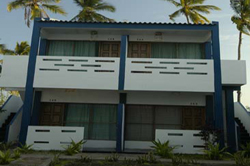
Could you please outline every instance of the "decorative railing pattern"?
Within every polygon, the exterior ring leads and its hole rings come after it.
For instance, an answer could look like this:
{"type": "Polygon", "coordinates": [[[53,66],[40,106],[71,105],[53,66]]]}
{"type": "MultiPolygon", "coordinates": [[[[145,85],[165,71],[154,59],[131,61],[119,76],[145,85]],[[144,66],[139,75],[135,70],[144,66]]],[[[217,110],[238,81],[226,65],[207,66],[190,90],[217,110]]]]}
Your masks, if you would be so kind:
{"type": "Polygon", "coordinates": [[[26,144],[30,145],[33,144],[32,148],[35,150],[61,150],[65,149],[62,147],[67,147],[71,142],[73,140],[76,142],[83,140],[84,136],[84,127],[61,127],[41,126],[29,126],[26,144]]]}
{"type": "Polygon", "coordinates": [[[34,87],[39,88],[56,88],[79,89],[95,89],[116,90],[118,89],[119,67],[119,58],[114,58],[92,57],[66,57],[44,56],[38,56],[37,58],[35,78],[34,87]]]}
{"type": "Polygon", "coordinates": [[[190,130],[170,130],[156,129],[155,141],[156,140],[160,140],[158,141],[164,142],[169,141],[171,146],[177,146],[177,147],[174,151],[174,153],[194,154],[203,154],[203,151],[205,147],[205,143],[201,138],[200,131],[190,130]]]}
{"type": "Polygon", "coordinates": [[[214,92],[214,75],[213,60],[199,60],[177,59],[156,59],[134,58],[127,58],[126,63],[125,86],[125,90],[139,90],[166,91],[201,92],[214,92]]]}

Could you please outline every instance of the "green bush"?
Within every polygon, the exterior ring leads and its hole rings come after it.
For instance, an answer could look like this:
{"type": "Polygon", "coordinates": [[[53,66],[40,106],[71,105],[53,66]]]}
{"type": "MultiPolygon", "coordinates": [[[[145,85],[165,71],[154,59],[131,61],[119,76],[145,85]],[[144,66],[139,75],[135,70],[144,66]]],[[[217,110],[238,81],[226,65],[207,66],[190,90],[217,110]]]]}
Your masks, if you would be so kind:
{"type": "Polygon", "coordinates": [[[8,164],[13,161],[15,160],[11,157],[11,153],[10,150],[5,151],[7,152],[0,151],[0,164],[4,164],[2,165],[8,164]]]}
{"type": "Polygon", "coordinates": [[[73,139],[70,144],[71,145],[69,145],[66,147],[64,147],[65,151],[65,154],[68,155],[72,156],[73,155],[77,154],[81,152],[82,145],[87,142],[82,140],[78,142],[75,142],[73,139]]]}
{"type": "Polygon", "coordinates": [[[240,151],[236,153],[233,155],[233,156],[237,166],[250,166],[250,159],[245,157],[245,156],[244,152],[240,151]]]}
{"type": "Polygon", "coordinates": [[[91,163],[92,162],[92,158],[91,158],[87,156],[83,156],[85,157],[81,156],[81,159],[78,161],[81,163],[91,163]]]}
{"type": "Polygon", "coordinates": [[[147,154],[142,156],[138,156],[137,160],[136,158],[136,163],[139,164],[153,164],[158,163],[157,159],[155,157],[152,152],[150,152],[147,154]]]}
{"type": "Polygon", "coordinates": [[[51,166],[55,166],[60,165],[60,162],[61,164],[59,157],[60,159],[60,154],[55,154],[50,164],[48,165],[51,166]]]}
{"type": "Polygon", "coordinates": [[[249,142],[245,145],[247,146],[241,145],[242,151],[246,157],[250,157],[250,142],[249,142]]]}
{"type": "Polygon", "coordinates": [[[214,145],[211,143],[209,143],[208,146],[208,150],[204,150],[205,155],[209,158],[207,159],[214,160],[221,160],[225,154],[229,154],[228,153],[224,151],[227,149],[226,147],[220,150],[219,145],[220,144],[214,145]]]}
{"type": "Polygon", "coordinates": [[[105,161],[108,162],[118,162],[120,156],[119,155],[115,153],[116,154],[113,154],[110,156],[105,157],[105,161]]]}
{"type": "Polygon", "coordinates": [[[20,153],[26,154],[31,152],[34,150],[32,148],[33,144],[29,145],[25,144],[24,145],[22,144],[19,145],[21,146],[17,148],[20,153]]]}
{"type": "Polygon", "coordinates": [[[19,150],[17,149],[16,148],[13,152],[13,158],[16,159],[20,158],[21,154],[19,150]]]}
{"type": "Polygon", "coordinates": [[[173,154],[173,150],[177,148],[177,146],[170,146],[169,143],[170,143],[169,141],[162,143],[158,140],[159,141],[153,141],[151,142],[155,145],[154,146],[150,146],[155,150],[155,154],[164,158],[172,158],[173,154]]]}
{"type": "Polygon", "coordinates": [[[6,151],[12,148],[14,144],[13,142],[8,142],[10,143],[0,143],[0,150],[2,151],[6,151]]]}

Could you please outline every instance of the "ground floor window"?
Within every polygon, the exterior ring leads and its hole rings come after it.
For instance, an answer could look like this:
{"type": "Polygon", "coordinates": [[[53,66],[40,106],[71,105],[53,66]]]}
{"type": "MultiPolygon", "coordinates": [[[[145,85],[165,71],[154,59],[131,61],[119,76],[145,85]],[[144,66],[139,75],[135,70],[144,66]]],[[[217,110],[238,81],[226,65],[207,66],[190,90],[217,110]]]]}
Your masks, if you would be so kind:
{"type": "Polygon", "coordinates": [[[182,130],[180,129],[189,130],[197,130],[201,128],[205,125],[205,109],[202,107],[183,107],[161,106],[156,106],[134,105],[127,105],[125,112],[125,140],[136,141],[150,141],[154,140],[155,136],[155,129],[171,129],[182,130]]]}
{"type": "Polygon", "coordinates": [[[84,126],[84,139],[95,140],[116,140],[116,135],[117,115],[117,105],[113,105],[91,104],[60,104],[62,109],[60,111],[55,111],[52,109],[56,108],[59,110],[58,106],[55,107],[56,104],[44,103],[43,106],[44,110],[42,112],[40,124],[43,125],[49,125],[49,126],[54,124],[59,126],[84,126]],[[56,123],[50,120],[54,119],[61,119],[60,123],[55,124],[56,123]],[[57,118],[54,118],[54,114],[55,116],[57,118]]]}

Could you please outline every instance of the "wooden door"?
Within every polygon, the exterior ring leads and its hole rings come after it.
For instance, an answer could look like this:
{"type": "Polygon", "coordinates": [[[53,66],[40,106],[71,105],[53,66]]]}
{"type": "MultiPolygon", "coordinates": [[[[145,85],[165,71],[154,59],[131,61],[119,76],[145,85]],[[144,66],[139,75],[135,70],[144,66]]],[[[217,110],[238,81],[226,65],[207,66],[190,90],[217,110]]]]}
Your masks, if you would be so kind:
{"type": "Polygon", "coordinates": [[[205,124],[205,108],[201,107],[184,107],[182,110],[182,129],[193,130],[198,130],[202,128],[205,124]]]}
{"type": "Polygon", "coordinates": [[[42,103],[42,106],[40,120],[40,125],[47,126],[63,126],[63,121],[65,105],[64,104],[54,103],[42,103]]]}
{"type": "Polygon", "coordinates": [[[150,58],[151,56],[151,45],[152,44],[148,43],[133,42],[129,44],[129,52],[128,57],[133,58],[150,58]]]}
{"type": "Polygon", "coordinates": [[[101,42],[100,45],[99,57],[120,57],[120,43],[118,42],[101,42]]]}

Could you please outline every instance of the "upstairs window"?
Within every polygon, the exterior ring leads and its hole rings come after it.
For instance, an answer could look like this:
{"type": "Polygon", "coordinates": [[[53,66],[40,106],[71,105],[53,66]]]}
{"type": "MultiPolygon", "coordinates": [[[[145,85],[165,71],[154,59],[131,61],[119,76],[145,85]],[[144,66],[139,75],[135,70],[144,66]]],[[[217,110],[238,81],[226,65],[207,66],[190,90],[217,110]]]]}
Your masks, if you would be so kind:
{"type": "Polygon", "coordinates": [[[88,57],[119,57],[120,55],[120,42],[105,42],[85,41],[68,41],[50,40],[48,46],[46,55],[51,56],[69,56],[88,57]]]}
{"type": "Polygon", "coordinates": [[[204,44],[194,43],[149,43],[131,42],[129,45],[129,52],[128,57],[133,58],[157,58],[176,59],[205,59],[205,48],[204,44]]]}

